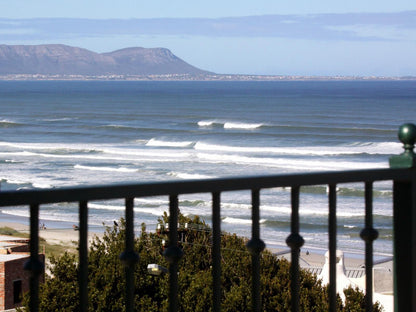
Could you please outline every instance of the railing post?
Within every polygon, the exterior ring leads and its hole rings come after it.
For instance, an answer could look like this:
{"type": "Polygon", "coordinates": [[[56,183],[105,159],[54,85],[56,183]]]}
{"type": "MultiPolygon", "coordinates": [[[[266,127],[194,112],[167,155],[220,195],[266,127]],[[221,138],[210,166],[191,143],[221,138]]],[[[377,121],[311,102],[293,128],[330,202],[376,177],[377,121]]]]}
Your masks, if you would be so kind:
{"type": "Polygon", "coordinates": [[[396,312],[412,311],[416,311],[416,206],[416,157],[413,151],[416,138],[416,126],[413,124],[405,124],[400,127],[398,135],[399,139],[404,145],[404,153],[390,158],[390,168],[408,168],[413,171],[411,180],[394,180],[393,185],[394,245],[394,303],[396,312]]]}
{"type": "Polygon", "coordinates": [[[178,195],[170,195],[169,198],[169,247],[165,250],[163,254],[166,259],[169,263],[169,312],[174,312],[178,311],[178,261],[183,257],[183,252],[181,248],[179,248],[178,243],[177,229],[179,210],[178,199],[178,195]]]}
{"type": "Polygon", "coordinates": [[[365,228],[361,231],[360,236],[365,242],[365,281],[366,279],[365,287],[366,291],[365,298],[365,306],[367,312],[373,312],[373,243],[378,237],[378,231],[373,228],[373,182],[365,182],[365,228]]]}
{"type": "Polygon", "coordinates": [[[79,204],[79,293],[80,303],[79,312],[88,312],[88,201],[81,201],[79,204]]]}
{"type": "Polygon", "coordinates": [[[30,286],[30,294],[29,309],[31,312],[35,312],[39,311],[39,276],[43,273],[44,267],[43,263],[39,259],[39,234],[38,230],[39,222],[39,205],[33,203],[30,207],[30,257],[28,261],[24,265],[24,269],[30,272],[30,277],[29,282],[30,286]]]}
{"type": "Polygon", "coordinates": [[[125,243],[125,249],[121,255],[120,254],[120,259],[125,266],[126,286],[126,312],[134,312],[134,291],[135,293],[134,283],[135,279],[134,278],[135,266],[139,260],[139,256],[134,250],[134,198],[128,198],[125,200],[125,204],[126,212],[125,210],[126,223],[125,230],[126,234],[125,243]]]}
{"type": "Polygon", "coordinates": [[[260,256],[261,252],[265,249],[265,244],[260,238],[260,190],[252,190],[252,237],[246,246],[252,256],[252,311],[257,312],[261,311],[261,288],[260,265],[260,256]]]}
{"type": "Polygon", "coordinates": [[[336,205],[337,196],[336,191],[336,184],[330,184],[329,187],[328,197],[329,207],[328,228],[329,236],[329,292],[329,312],[335,312],[337,309],[337,301],[336,276],[336,246],[337,228],[336,205]]]}
{"type": "Polygon", "coordinates": [[[300,249],[303,245],[304,241],[303,237],[299,235],[299,204],[300,186],[292,186],[291,191],[291,206],[292,210],[291,221],[291,233],[286,240],[287,245],[291,248],[291,264],[290,268],[291,286],[291,312],[300,312],[300,270],[299,265],[300,249]]]}
{"type": "Polygon", "coordinates": [[[212,212],[213,242],[212,252],[213,266],[212,264],[213,287],[213,312],[219,312],[221,309],[221,221],[220,206],[221,204],[220,193],[213,193],[212,196],[213,199],[212,212]]]}

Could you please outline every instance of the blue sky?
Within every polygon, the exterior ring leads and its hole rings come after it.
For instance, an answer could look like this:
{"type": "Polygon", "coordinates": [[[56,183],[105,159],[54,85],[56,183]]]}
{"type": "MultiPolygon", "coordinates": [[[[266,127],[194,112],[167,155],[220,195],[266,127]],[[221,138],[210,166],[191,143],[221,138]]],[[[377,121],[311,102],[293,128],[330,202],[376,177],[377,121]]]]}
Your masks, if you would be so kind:
{"type": "Polygon", "coordinates": [[[85,48],[97,52],[107,52],[126,47],[138,46],[145,47],[165,47],[184,60],[197,67],[219,73],[246,74],[321,75],[394,76],[416,75],[416,1],[404,0],[388,1],[358,0],[342,1],[258,0],[254,1],[218,0],[203,2],[185,0],[169,1],[155,0],[151,1],[123,0],[113,1],[81,0],[0,0],[0,44],[34,44],[61,43],[85,48]]]}

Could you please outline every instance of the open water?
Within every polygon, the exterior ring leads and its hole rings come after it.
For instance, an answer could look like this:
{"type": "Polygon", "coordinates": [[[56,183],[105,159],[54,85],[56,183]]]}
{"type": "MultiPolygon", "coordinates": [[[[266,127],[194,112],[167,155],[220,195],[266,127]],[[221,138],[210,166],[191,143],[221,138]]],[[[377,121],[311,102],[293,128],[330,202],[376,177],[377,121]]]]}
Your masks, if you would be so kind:
{"type": "MultiPolygon", "coordinates": [[[[57,188],[65,186],[210,178],[218,177],[388,167],[388,158],[403,151],[396,135],[401,123],[416,121],[416,81],[380,82],[375,81],[359,82],[118,82],[54,82],[28,81],[24,82],[0,82],[0,177],[2,190],[33,188],[57,188]]],[[[338,198],[338,248],[351,252],[363,250],[364,245],[359,237],[364,215],[363,185],[339,185],[338,198]]],[[[261,221],[262,237],[269,246],[284,246],[290,224],[290,191],[283,189],[262,190],[261,205],[261,221]]],[[[327,248],[327,199],[325,186],[303,188],[301,196],[301,233],[306,240],[305,248],[327,248]]],[[[392,252],[392,231],[391,184],[378,182],[374,196],[375,227],[380,231],[380,237],[375,244],[376,253],[387,254],[392,252]]],[[[223,193],[222,226],[224,230],[250,236],[250,198],[248,192],[223,193]]],[[[119,201],[90,202],[89,220],[92,226],[111,224],[123,215],[123,203],[119,201]]],[[[146,221],[149,230],[154,228],[158,216],[168,209],[168,198],[136,199],[136,225],[146,221]]],[[[209,194],[180,196],[180,210],[186,214],[199,214],[210,223],[211,201],[209,194]]],[[[46,224],[58,221],[77,223],[77,207],[69,204],[41,206],[41,218],[46,224]]],[[[27,207],[2,208],[2,214],[17,217],[29,216],[27,207]]]]}

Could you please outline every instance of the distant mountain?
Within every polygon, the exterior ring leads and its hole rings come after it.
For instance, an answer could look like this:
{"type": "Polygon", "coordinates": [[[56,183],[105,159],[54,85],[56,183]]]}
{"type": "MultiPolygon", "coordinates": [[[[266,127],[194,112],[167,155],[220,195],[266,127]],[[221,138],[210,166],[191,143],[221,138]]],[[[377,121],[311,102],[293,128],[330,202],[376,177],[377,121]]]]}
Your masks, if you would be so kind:
{"type": "Polygon", "coordinates": [[[108,75],[115,74],[119,75],[182,74],[196,75],[211,74],[187,63],[176,56],[170,50],[163,48],[144,48],[136,47],[123,49],[107,53],[96,53],[85,49],[58,44],[50,44],[46,45],[0,45],[0,75],[10,74],[83,75],[108,75]]]}

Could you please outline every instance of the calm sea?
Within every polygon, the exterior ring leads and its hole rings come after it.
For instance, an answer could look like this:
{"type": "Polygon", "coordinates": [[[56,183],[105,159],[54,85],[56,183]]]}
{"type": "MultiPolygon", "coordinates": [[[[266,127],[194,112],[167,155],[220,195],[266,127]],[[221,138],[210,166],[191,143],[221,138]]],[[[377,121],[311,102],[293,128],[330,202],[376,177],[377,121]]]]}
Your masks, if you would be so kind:
{"type": "MultiPolygon", "coordinates": [[[[416,82],[189,82],[30,82],[0,82],[0,126],[2,134],[0,141],[1,190],[36,188],[58,188],[63,186],[210,178],[225,176],[250,175],[388,167],[388,156],[401,153],[402,148],[396,137],[398,127],[405,122],[416,122],[416,82]]],[[[364,205],[362,185],[340,185],[338,193],[338,247],[346,251],[361,251],[364,245],[358,234],[363,225],[364,205]]],[[[301,196],[301,233],[305,239],[307,248],[326,248],[327,202],[326,187],[303,188],[301,196]]],[[[283,189],[262,190],[261,216],[262,238],[270,245],[285,245],[284,241],[289,233],[290,191],[283,189]]],[[[227,231],[250,236],[250,198],[248,193],[224,193],[222,228],[227,231]]],[[[391,254],[392,222],[390,183],[377,183],[374,206],[375,226],[380,231],[380,239],[376,241],[375,248],[378,253],[391,254]]],[[[148,229],[154,229],[158,216],[168,209],[168,198],[136,199],[136,223],[146,222],[148,229]]],[[[119,201],[91,202],[89,218],[91,226],[99,226],[103,223],[109,224],[123,216],[123,203],[119,201]]],[[[41,218],[48,226],[56,221],[77,222],[77,207],[68,204],[42,206],[41,218]]],[[[180,208],[183,213],[201,215],[210,223],[211,199],[207,194],[180,197],[180,208]]],[[[27,207],[3,208],[3,215],[18,217],[28,216],[27,207]]]]}

